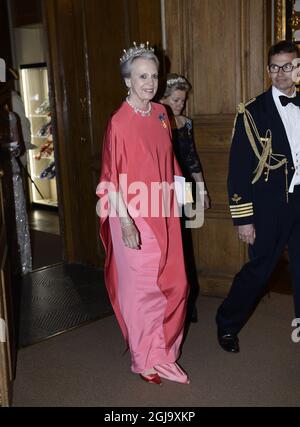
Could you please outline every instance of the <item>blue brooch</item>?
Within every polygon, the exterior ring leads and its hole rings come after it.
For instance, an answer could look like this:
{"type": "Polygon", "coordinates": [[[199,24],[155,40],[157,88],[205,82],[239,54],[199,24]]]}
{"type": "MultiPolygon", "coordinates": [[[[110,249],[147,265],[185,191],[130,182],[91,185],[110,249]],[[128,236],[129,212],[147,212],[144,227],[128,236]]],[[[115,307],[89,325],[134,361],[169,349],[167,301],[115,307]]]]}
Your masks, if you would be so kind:
{"type": "Polygon", "coordinates": [[[189,119],[187,119],[186,124],[187,129],[190,131],[192,130],[192,121],[189,119]]]}
{"type": "Polygon", "coordinates": [[[189,136],[191,136],[193,127],[192,122],[190,119],[187,119],[185,126],[186,126],[187,130],[189,136]]]}
{"type": "Polygon", "coordinates": [[[159,119],[161,122],[164,128],[167,128],[166,118],[164,113],[163,113],[159,115],[159,119]]]}

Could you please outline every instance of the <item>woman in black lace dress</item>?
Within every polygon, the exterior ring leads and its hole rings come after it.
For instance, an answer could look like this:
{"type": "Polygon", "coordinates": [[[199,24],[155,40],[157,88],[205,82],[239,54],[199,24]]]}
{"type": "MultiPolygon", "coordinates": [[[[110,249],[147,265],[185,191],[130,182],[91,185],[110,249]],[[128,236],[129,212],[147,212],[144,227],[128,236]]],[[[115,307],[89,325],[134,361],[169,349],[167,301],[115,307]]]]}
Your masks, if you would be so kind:
{"type": "MultiPolygon", "coordinates": [[[[166,83],[166,87],[164,95],[161,101],[169,110],[172,128],[173,140],[173,147],[179,164],[185,177],[188,182],[199,182],[204,183],[201,163],[196,150],[193,133],[193,124],[191,119],[182,114],[188,94],[191,89],[191,85],[185,77],[174,74],[168,74],[166,83]]],[[[204,208],[206,209],[210,207],[209,198],[206,191],[204,195],[204,208]]]]}
{"type": "MultiPolygon", "coordinates": [[[[186,78],[177,74],[168,74],[166,83],[166,87],[164,95],[161,101],[168,109],[170,121],[172,126],[173,146],[176,157],[187,182],[196,182],[203,183],[205,190],[201,197],[205,209],[209,208],[210,202],[204,182],[202,166],[198,154],[196,150],[193,132],[193,124],[191,119],[182,114],[188,94],[192,87],[186,78]]],[[[195,306],[195,301],[197,297],[199,288],[197,278],[197,273],[194,260],[191,234],[191,230],[184,227],[184,221],[182,221],[182,230],[184,250],[188,277],[191,288],[187,314],[187,320],[194,322],[197,321],[197,312],[195,306]]],[[[200,189],[203,192],[203,187],[196,185],[196,191],[200,189]]]]}

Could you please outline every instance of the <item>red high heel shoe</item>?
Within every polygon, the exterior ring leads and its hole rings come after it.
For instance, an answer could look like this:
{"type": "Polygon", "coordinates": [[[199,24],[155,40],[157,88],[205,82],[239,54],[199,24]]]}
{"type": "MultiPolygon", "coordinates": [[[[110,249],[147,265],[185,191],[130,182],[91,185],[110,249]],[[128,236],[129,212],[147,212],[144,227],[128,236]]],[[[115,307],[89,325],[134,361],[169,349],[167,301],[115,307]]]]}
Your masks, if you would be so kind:
{"type": "Polygon", "coordinates": [[[160,377],[157,372],[153,374],[147,374],[149,375],[140,374],[140,377],[146,382],[153,384],[162,385],[162,382],[160,377]]]}

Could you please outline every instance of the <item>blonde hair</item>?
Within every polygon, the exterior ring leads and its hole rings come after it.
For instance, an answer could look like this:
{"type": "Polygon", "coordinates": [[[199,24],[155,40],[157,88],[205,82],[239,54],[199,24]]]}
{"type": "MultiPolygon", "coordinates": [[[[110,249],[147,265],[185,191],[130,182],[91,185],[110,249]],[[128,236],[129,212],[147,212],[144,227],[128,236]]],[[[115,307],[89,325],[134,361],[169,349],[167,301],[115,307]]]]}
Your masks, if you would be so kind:
{"type": "Polygon", "coordinates": [[[192,88],[192,86],[188,80],[183,76],[175,73],[171,73],[167,75],[166,82],[165,91],[163,97],[164,98],[168,97],[169,96],[176,90],[181,90],[188,93],[192,88]]]}

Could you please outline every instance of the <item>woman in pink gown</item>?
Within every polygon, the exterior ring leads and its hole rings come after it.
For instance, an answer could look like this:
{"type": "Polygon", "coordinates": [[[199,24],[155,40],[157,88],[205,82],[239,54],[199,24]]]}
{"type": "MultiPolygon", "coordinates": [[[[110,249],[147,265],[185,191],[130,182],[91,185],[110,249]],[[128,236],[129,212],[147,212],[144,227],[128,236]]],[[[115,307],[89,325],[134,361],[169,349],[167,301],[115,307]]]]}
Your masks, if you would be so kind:
{"type": "Polygon", "coordinates": [[[134,373],[138,373],[147,382],[161,384],[161,378],[184,383],[189,383],[188,376],[176,362],[179,357],[185,319],[188,288],[184,264],[180,224],[177,205],[172,187],[175,175],[181,174],[172,150],[170,128],[165,108],[159,104],[151,102],[157,91],[158,79],[158,59],[148,45],[134,46],[126,51],[120,60],[122,76],[129,91],[127,98],[109,120],[103,145],[102,165],[100,181],[97,191],[100,201],[100,235],[106,251],[105,278],[110,299],[123,334],[131,353],[132,363],[131,368],[134,373]]]}

